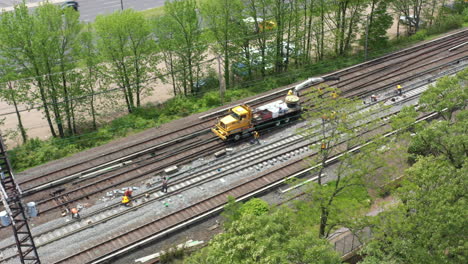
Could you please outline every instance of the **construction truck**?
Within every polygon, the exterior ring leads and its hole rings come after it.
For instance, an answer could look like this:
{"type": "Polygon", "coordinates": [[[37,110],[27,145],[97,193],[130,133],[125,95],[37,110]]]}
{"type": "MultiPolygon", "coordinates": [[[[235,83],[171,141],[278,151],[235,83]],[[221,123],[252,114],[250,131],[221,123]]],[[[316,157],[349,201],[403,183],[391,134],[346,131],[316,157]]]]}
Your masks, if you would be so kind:
{"type": "Polygon", "coordinates": [[[250,136],[255,131],[259,131],[267,128],[281,125],[297,119],[300,117],[302,110],[299,100],[299,91],[309,86],[330,80],[338,80],[338,77],[319,77],[317,78],[311,78],[295,86],[293,89],[289,90],[284,100],[279,100],[268,103],[255,108],[250,107],[246,104],[240,105],[229,109],[229,115],[226,116],[218,120],[217,124],[211,129],[213,133],[223,140],[232,140],[236,141],[242,138],[250,136]]]}

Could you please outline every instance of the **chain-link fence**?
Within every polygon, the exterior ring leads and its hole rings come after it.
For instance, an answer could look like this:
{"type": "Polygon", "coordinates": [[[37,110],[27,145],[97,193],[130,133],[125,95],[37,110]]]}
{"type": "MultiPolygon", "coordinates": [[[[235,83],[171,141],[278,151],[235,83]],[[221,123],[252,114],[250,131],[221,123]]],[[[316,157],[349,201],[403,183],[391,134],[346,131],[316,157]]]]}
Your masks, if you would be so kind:
{"type": "Polygon", "coordinates": [[[354,234],[350,232],[345,236],[338,240],[334,242],[334,249],[342,256],[344,256],[351,252],[358,249],[363,243],[363,242],[368,240],[370,238],[371,234],[371,230],[369,227],[365,227],[363,230],[359,231],[355,234],[354,234]]]}

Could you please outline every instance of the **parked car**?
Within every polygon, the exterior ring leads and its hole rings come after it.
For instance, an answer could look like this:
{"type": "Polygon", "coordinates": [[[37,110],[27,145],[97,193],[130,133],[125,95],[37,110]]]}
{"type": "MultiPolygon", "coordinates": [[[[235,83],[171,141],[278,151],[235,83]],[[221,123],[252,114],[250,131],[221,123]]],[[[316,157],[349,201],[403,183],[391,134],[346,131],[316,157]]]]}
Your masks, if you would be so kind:
{"type": "Polygon", "coordinates": [[[78,11],[79,5],[77,1],[67,1],[63,3],[62,2],[61,8],[63,9],[72,7],[70,8],[72,8],[76,11],[78,11]]]}
{"type": "MultiPolygon", "coordinates": [[[[413,15],[408,16],[404,16],[404,14],[402,17],[401,15],[399,19],[401,24],[410,26],[415,27],[416,25],[416,21],[413,15]]],[[[421,26],[425,25],[425,21],[420,18],[419,25],[420,26],[421,26]]]]}

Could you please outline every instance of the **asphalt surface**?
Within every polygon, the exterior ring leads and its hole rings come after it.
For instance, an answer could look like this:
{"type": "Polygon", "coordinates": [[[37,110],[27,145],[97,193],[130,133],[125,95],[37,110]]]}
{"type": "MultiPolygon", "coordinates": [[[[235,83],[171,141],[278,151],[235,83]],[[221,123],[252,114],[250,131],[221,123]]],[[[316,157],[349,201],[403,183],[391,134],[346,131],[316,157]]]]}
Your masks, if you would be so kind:
{"type": "MultiPolygon", "coordinates": [[[[124,9],[131,8],[140,11],[161,6],[165,5],[164,4],[165,0],[76,0],[79,4],[80,19],[83,21],[90,22],[95,20],[96,16],[103,14],[107,14],[112,13],[118,10],[121,10],[122,4],[124,9]]],[[[12,6],[16,3],[21,2],[18,0],[0,0],[0,9],[7,8],[12,6]]],[[[36,7],[38,2],[43,2],[40,0],[30,0],[26,2],[32,8],[36,7]]],[[[59,5],[67,0],[60,1],[59,0],[49,0],[53,3],[59,5]]]]}

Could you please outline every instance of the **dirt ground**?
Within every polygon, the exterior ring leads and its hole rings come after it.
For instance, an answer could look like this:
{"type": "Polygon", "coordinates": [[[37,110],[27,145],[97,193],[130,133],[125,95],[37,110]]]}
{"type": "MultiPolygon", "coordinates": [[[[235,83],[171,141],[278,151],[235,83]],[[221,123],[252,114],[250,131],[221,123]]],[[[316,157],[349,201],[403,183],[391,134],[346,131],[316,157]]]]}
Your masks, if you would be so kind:
{"type": "MultiPolygon", "coordinates": [[[[23,123],[27,130],[28,137],[33,138],[47,139],[51,136],[47,122],[42,112],[35,109],[28,111],[21,112],[21,116],[23,123]]],[[[151,84],[148,88],[153,89],[153,94],[142,99],[142,104],[151,103],[161,103],[173,97],[172,84],[163,84],[160,80],[151,84]]],[[[13,130],[17,130],[18,123],[16,115],[14,111],[14,107],[1,100],[0,102],[0,123],[3,118],[3,123],[0,128],[1,132],[3,135],[13,130]]],[[[21,139],[18,135],[15,139],[8,135],[6,138],[6,143],[9,148],[12,148],[21,143],[21,139]]],[[[395,17],[393,26],[389,29],[388,34],[391,37],[395,37],[397,32],[397,21],[395,17]]],[[[122,114],[125,114],[125,110],[121,112],[116,112],[110,115],[116,117],[122,114]]],[[[20,105],[19,109],[26,109],[26,105],[20,105]]],[[[404,30],[400,27],[400,33],[404,30]]],[[[163,62],[159,67],[163,68],[163,62]]],[[[209,54],[207,60],[211,57],[209,54]]]]}

